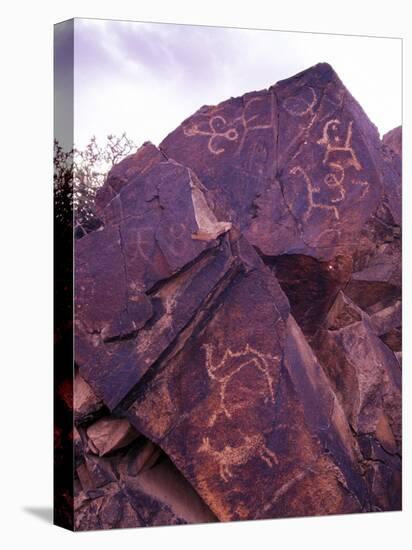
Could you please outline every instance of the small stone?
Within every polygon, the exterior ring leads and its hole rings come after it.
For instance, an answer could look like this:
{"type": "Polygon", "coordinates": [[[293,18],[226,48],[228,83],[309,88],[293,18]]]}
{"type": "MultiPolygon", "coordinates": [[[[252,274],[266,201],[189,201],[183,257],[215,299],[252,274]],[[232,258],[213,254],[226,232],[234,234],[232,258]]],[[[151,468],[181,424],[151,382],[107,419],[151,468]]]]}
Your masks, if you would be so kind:
{"type": "Polygon", "coordinates": [[[107,418],[102,418],[87,428],[87,436],[95,453],[101,456],[103,456],[111,452],[124,447],[128,445],[136,439],[140,435],[130,424],[127,419],[107,418]]]}

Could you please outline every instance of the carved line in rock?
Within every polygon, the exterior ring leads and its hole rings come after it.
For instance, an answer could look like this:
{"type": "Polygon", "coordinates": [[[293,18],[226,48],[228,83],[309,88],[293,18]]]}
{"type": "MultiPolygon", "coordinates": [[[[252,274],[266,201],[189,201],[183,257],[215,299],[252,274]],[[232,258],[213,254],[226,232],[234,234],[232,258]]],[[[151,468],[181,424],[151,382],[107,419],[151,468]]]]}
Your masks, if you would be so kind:
{"type": "Polygon", "coordinates": [[[315,470],[308,466],[303,471],[299,472],[292,478],[288,480],[278,489],[274,492],[272,499],[268,502],[262,507],[261,512],[267,512],[276,504],[278,500],[292,489],[296,484],[300,482],[306,477],[311,474],[316,474],[315,470]]]}
{"type": "MultiPolygon", "coordinates": [[[[349,122],[345,138],[339,136],[331,137],[330,130],[337,131],[341,123],[339,119],[331,119],[325,123],[322,132],[322,136],[317,142],[317,144],[326,146],[322,164],[327,165],[331,171],[325,176],[323,181],[327,187],[338,190],[339,195],[329,200],[331,204],[320,203],[314,198],[314,194],[322,192],[320,187],[313,184],[312,180],[306,171],[299,165],[292,167],[288,172],[293,175],[301,175],[306,185],[308,200],[307,208],[303,215],[303,220],[308,221],[309,217],[314,209],[322,209],[332,211],[336,220],[340,219],[339,209],[334,204],[341,203],[346,197],[346,191],[344,186],[345,178],[345,161],[342,159],[330,160],[330,155],[336,152],[349,154],[349,160],[346,158],[346,166],[353,166],[356,171],[360,171],[362,167],[352,146],[352,129],[353,121],[349,122]]],[[[367,181],[361,180],[353,180],[352,184],[364,187],[361,196],[362,199],[368,190],[369,185],[367,181]]]]}
{"type": "Polygon", "coordinates": [[[322,138],[317,141],[317,143],[326,147],[325,154],[322,163],[327,165],[331,153],[336,152],[336,151],[349,153],[350,157],[349,166],[353,166],[358,172],[362,169],[362,165],[360,163],[352,146],[352,133],[353,121],[349,121],[345,141],[337,135],[332,138],[329,133],[329,130],[338,131],[338,126],[342,123],[338,118],[332,119],[326,122],[323,128],[322,134],[322,138]]]}
{"type": "Polygon", "coordinates": [[[196,124],[188,128],[184,128],[184,132],[185,136],[190,137],[197,135],[209,136],[208,145],[209,152],[215,155],[218,155],[224,152],[224,148],[215,149],[214,142],[215,138],[224,138],[229,141],[237,141],[239,135],[236,129],[234,128],[229,129],[224,132],[220,132],[215,126],[215,121],[221,121],[222,125],[227,126],[227,120],[221,115],[215,115],[209,119],[208,123],[210,131],[199,129],[198,125],[196,124]]]}
{"type": "Polygon", "coordinates": [[[238,446],[234,446],[227,445],[220,451],[213,448],[208,437],[204,437],[197,451],[205,453],[216,461],[219,466],[219,472],[220,476],[224,482],[228,482],[233,476],[232,467],[243,465],[256,455],[270,467],[278,463],[277,455],[267,447],[263,434],[256,434],[258,435],[245,436],[242,443],[238,446]]]}
{"type": "MultiPolygon", "coordinates": [[[[307,135],[309,131],[315,122],[317,118],[318,113],[314,111],[314,107],[318,99],[317,95],[315,91],[312,87],[307,87],[311,94],[313,98],[309,101],[305,100],[305,98],[301,97],[297,98],[294,96],[287,98],[283,101],[282,106],[286,111],[293,116],[302,117],[310,113],[311,117],[308,123],[303,129],[304,135],[307,135]],[[300,110],[294,109],[287,106],[293,101],[298,99],[306,104],[306,108],[300,110]]],[[[299,139],[299,135],[294,139],[299,139]]],[[[292,142],[296,142],[293,139],[292,142]]]]}
{"type": "MultiPolygon", "coordinates": [[[[362,166],[358,159],[355,151],[352,146],[352,131],[353,121],[349,121],[345,139],[336,135],[333,139],[329,134],[329,128],[336,132],[341,123],[339,119],[330,119],[324,126],[322,133],[322,138],[317,141],[317,143],[326,147],[324,156],[322,163],[327,165],[333,170],[325,176],[324,181],[327,186],[331,188],[338,188],[340,195],[338,198],[330,200],[333,202],[340,202],[346,198],[346,192],[344,187],[345,173],[345,168],[343,159],[339,161],[329,161],[330,154],[335,152],[348,153],[350,157],[346,164],[354,167],[356,171],[362,170],[362,166]]],[[[368,191],[369,183],[363,180],[354,180],[350,183],[354,185],[359,185],[364,188],[360,198],[363,198],[368,191]]]]}
{"type": "MultiPolygon", "coordinates": [[[[186,137],[192,137],[198,135],[209,137],[207,144],[209,152],[215,155],[220,155],[226,151],[223,147],[217,148],[215,142],[216,138],[223,138],[229,142],[233,141],[236,142],[240,139],[236,152],[239,153],[242,149],[246,137],[249,131],[254,130],[273,128],[275,120],[275,106],[274,93],[270,92],[270,122],[267,124],[261,124],[249,125],[252,121],[259,117],[258,113],[247,118],[247,111],[252,103],[257,102],[264,101],[267,97],[253,97],[246,101],[241,115],[235,118],[229,123],[225,117],[220,114],[212,116],[208,121],[209,130],[201,130],[196,122],[188,127],[182,127],[186,137]],[[239,132],[234,126],[240,122],[242,126],[241,139],[239,132]],[[217,126],[220,122],[221,126],[220,131],[217,126]],[[224,131],[223,128],[231,126],[224,131]]],[[[211,113],[215,113],[215,109],[212,109],[211,113]]]]}
{"type": "Polygon", "coordinates": [[[291,115],[300,117],[304,116],[308,114],[315,115],[313,109],[317,101],[317,94],[311,86],[306,88],[311,91],[312,98],[309,102],[303,97],[298,97],[294,96],[286,98],[282,103],[282,107],[291,115]],[[299,110],[289,106],[295,101],[303,102],[304,108],[299,110]]]}
{"type": "MultiPolygon", "coordinates": [[[[144,260],[148,262],[150,261],[150,255],[156,240],[154,229],[150,227],[143,227],[136,228],[133,232],[133,239],[129,238],[129,254],[133,260],[144,260]]],[[[168,249],[174,256],[179,257],[183,256],[187,251],[189,245],[186,239],[186,226],[181,222],[172,222],[167,228],[167,232],[170,239],[168,243],[168,249]]]]}
{"type": "MultiPolygon", "coordinates": [[[[286,153],[294,149],[299,142],[303,139],[305,144],[307,144],[307,138],[309,131],[316,122],[319,123],[330,116],[331,116],[331,112],[327,112],[321,116],[321,106],[323,99],[325,96],[323,95],[318,107],[315,111],[315,106],[318,100],[318,96],[313,88],[309,86],[302,89],[302,93],[298,96],[287,97],[282,103],[282,108],[289,114],[301,118],[307,115],[310,115],[309,122],[304,126],[300,130],[293,139],[292,138],[283,155],[286,156],[286,153]],[[289,105],[294,101],[303,102],[303,107],[300,109],[295,109],[289,105]],[[311,95],[311,100],[306,99],[302,94],[308,89],[311,95]]],[[[329,98],[325,98],[328,103],[333,106],[333,112],[342,108],[344,93],[340,92],[338,95],[338,102],[336,103],[329,98]]],[[[296,154],[291,159],[295,158],[296,154]]]]}
{"type": "Polygon", "coordinates": [[[232,379],[236,375],[247,365],[252,365],[264,375],[267,384],[269,396],[267,398],[274,404],[275,398],[273,384],[273,380],[270,374],[270,362],[279,361],[279,357],[266,355],[253,348],[248,343],[242,351],[234,352],[228,348],[219,362],[213,362],[213,346],[205,343],[202,347],[206,350],[206,360],[205,364],[209,377],[219,384],[219,390],[220,404],[219,409],[213,415],[209,421],[209,427],[213,426],[220,414],[224,414],[230,420],[235,409],[230,410],[229,404],[226,403],[226,389],[228,384],[232,379]],[[223,372],[228,362],[233,359],[239,360],[239,364],[234,366],[235,367],[225,374],[223,372]]]}
{"type": "Polygon", "coordinates": [[[303,220],[306,222],[314,209],[321,209],[328,210],[332,211],[336,219],[339,220],[339,212],[336,206],[317,202],[314,198],[314,193],[318,193],[322,190],[313,184],[311,179],[304,168],[298,165],[290,169],[289,173],[293,175],[300,175],[302,176],[306,186],[308,199],[308,203],[307,208],[303,215],[303,220]]]}

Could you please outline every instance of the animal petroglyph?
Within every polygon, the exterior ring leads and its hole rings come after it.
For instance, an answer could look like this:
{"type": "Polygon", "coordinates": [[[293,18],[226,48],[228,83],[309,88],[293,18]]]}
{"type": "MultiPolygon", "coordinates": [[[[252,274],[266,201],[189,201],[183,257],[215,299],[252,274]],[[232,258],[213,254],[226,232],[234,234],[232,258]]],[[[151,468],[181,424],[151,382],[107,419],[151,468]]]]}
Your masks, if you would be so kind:
{"type": "Polygon", "coordinates": [[[207,454],[215,460],[219,466],[219,472],[222,479],[227,483],[233,477],[232,468],[246,463],[255,456],[259,457],[262,460],[271,468],[273,465],[279,463],[276,454],[267,447],[265,440],[262,434],[245,436],[243,442],[237,446],[226,445],[221,452],[213,448],[208,437],[204,437],[201,445],[198,450],[207,454]]]}
{"type": "MultiPolygon", "coordinates": [[[[215,155],[223,154],[226,149],[218,144],[217,140],[225,140],[229,142],[238,142],[237,153],[242,149],[246,136],[249,131],[269,128],[273,128],[275,117],[275,105],[274,94],[270,92],[270,121],[265,124],[250,124],[260,116],[260,114],[247,115],[251,105],[257,102],[265,101],[266,97],[257,96],[248,99],[245,103],[243,109],[242,114],[229,121],[221,114],[214,114],[207,122],[207,129],[201,129],[198,123],[193,123],[189,126],[183,128],[185,136],[192,137],[197,135],[209,137],[207,144],[209,152],[215,155]]],[[[217,108],[213,108],[210,113],[215,113],[217,108]]]]}
{"type": "Polygon", "coordinates": [[[333,119],[326,122],[323,128],[322,136],[323,137],[316,142],[320,145],[324,145],[326,149],[322,163],[327,164],[332,153],[338,152],[346,154],[346,158],[342,158],[339,163],[343,168],[344,164],[346,167],[353,166],[358,171],[362,169],[361,165],[352,146],[352,133],[353,121],[349,122],[345,138],[338,135],[339,127],[341,123],[339,119],[333,119]]]}
{"type": "Polygon", "coordinates": [[[263,375],[267,385],[268,391],[267,399],[274,403],[275,399],[273,379],[270,372],[271,366],[280,360],[277,356],[273,357],[262,353],[253,348],[248,343],[243,350],[238,352],[234,352],[228,348],[219,362],[213,361],[213,346],[210,344],[204,344],[206,355],[206,367],[209,377],[213,380],[218,382],[219,386],[220,407],[214,414],[209,421],[209,426],[213,426],[218,416],[222,413],[230,420],[235,407],[226,401],[226,391],[228,383],[247,365],[252,365],[263,375]]]}
{"type": "Polygon", "coordinates": [[[311,179],[308,175],[306,171],[300,166],[296,166],[290,169],[289,173],[293,175],[301,175],[305,184],[307,189],[308,201],[308,205],[306,210],[303,216],[303,220],[306,222],[314,209],[320,209],[332,211],[336,219],[339,220],[339,211],[335,205],[324,204],[316,201],[314,197],[314,193],[318,193],[321,191],[319,187],[313,184],[311,179]]]}

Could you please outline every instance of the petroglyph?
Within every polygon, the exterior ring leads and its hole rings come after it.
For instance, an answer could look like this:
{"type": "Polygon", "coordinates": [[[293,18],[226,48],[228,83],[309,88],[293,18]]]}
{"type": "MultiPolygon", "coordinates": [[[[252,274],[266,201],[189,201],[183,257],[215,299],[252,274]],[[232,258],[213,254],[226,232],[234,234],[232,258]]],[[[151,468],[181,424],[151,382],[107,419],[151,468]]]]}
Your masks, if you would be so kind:
{"type": "MultiPolygon", "coordinates": [[[[322,136],[316,143],[325,147],[325,152],[322,160],[322,164],[327,166],[330,170],[323,179],[325,185],[336,192],[336,196],[328,200],[329,204],[319,202],[314,195],[321,192],[320,187],[314,184],[306,171],[299,165],[292,167],[289,173],[293,175],[300,175],[303,179],[306,185],[308,200],[308,205],[302,219],[306,222],[314,209],[321,209],[328,210],[332,212],[336,220],[340,219],[339,211],[336,204],[345,200],[347,191],[344,186],[346,173],[347,168],[353,167],[357,171],[361,170],[362,166],[358,159],[355,151],[352,145],[352,129],[353,121],[349,122],[345,136],[339,135],[339,131],[341,122],[336,118],[326,122],[322,131],[322,136]]],[[[363,187],[361,198],[365,195],[368,190],[368,182],[361,180],[356,181],[352,181],[352,185],[359,185],[363,187]]]]}
{"type": "Polygon", "coordinates": [[[315,474],[316,472],[313,468],[309,467],[302,471],[297,473],[294,477],[290,479],[283,484],[274,492],[272,499],[263,506],[262,510],[265,512],[269,511],[276,503],[279,499],[289,492],[294,486],[305,478],[310,474],[315,474]]]}
{"type": "Polygon", "coordinates": [[[320,145],[324,145],[326,149],[322,163],[327,165],[331,154],[337,152],[346,153],[346,159],[342,159],[339,164],[346,167],[353,166],[358,171],[362,169],[361,165],[352,146],[352,131],[353,121],[349,122],[345,138],[338,135],[339,127],[342,122],[338,119],[333,119],[326,122],[323,128],[322,134],[322,138],[316,142],[320,145]]]}
{"type": "Polygon", "coordinates": [[[342,235],[342,228],[337,225],[341,222],[336,222],[332,228],[328,228],[324,230],[315,238],[313,242],[313,246],[318,246],[322,247],[328,244],[331,245],[332,241],[338,243],[342,235]]]}
{"type": "Polygon", "coordinates": [[[282,104],[283,108],[290,114],[294,116],[302,117],[308,114],[315,116],[314,107],[317,101],[317,95],[315,91],[312,87],[307,87],[306,90],[309,90],[311,98],[308,100],[301,94],[297,96],[292,96],[285,99],[282,104]]]}
{"type": "Polygon", "coordinates": [[[226,150],[223,148],[216,148],[215,142],[216,138],[223,138],[229,141],[236,141],[239,137],[238,131],[234,128],[230,128],[224,131],[221,130],[228,124],[226,118],[221,115],[216,115],[211,117],[208,122],[209,130],[201,130],[196,123],[189,127],[183,128],[184,134],[189,137],[200,135],[208,136],[208,148],[211,153],[218,156],[226,150]]]}
{"type": "MultiPolygon", "coordinates": [[[[275,123],[275,102],[274,95],[271,91],[270,96],[270,119],[267,124],[250,124],[262,114],[260,113],[248,116],[248,111],[253,103],[265,101],[267,97],[256,96],[248,99],[245,103],[243,109],[242,114],[236,117],[229,122],[222,114],[215,114],[207,121],[208,129],[201,129],[198,123],[193,123],[189,126],[183,127],[184,134],[188,137],[192,137],[197,135],[209,137],[207,144],[209,152],[215,155],[219,155],[224,153],[225,149],[216,143],[216,139],[223,139],[229,142],[239,142],[236,152],[238,152],[242,149],[246,136],[249,131],[262,129],[273,128],[275,123]]],[[[210,110],[211,114],[216,112],[216,107],[210,110]]]]}
{"type": "Polygon", "coordinates": [[[336,188],[339,193],[339,196],[331,200],[332,203],[340,202],[345,199],[346,195],[345,189],[343,185],[344,180],[345,176],[345,171],[343,167],[339,164],[335,162],[332,162],[328,164],[334,171],[327,174],[324,179],[325,184],[330,188],[336,188]]]}
{"type": "Polygon", "coordinates": [[[291,139],[286,151],[296,150],[296,146],[303,138],[303,142],[306,146],[309,133],[310,130],[319,116],[319,112],[315,110],[315,106],[318,100],[315,90],[311,87],[308,87],[303,90],[303,93],[307,90],[306,95],[309,97],[305,97],[302,93],[297,95],[286,98],[281,105],[288,114],[301,118],[306,117],[306,115],[310,115],[308,122],[306,124],[306,118],[302,124],[299,124],[299,131],[297,131],[295,137],[291,139]]]}
{"type": "Polygon", "coordinates": [[[305,183],[307,189],[308,201],[307,209],[303,215],[303,220],[306,222],[314,209],[322,209],[332,211],[336,219],[339,220],[339,212],[336,206],[317,202],[314,197],[314,193],[318,193],[321,191],[319,187],[315,186],[305,170],[300,166],[296,166],[290,169],[289,173],[293,175],[301,175],[305,183]]]}
{"type": "Polygon", "coordinates": [[[256,130],[261,130],[265,129],[274,128],[275,124],[275,97],[273,92],[270,92],[270,114],[269,123],[265,124],[256,124],[251,127],[250,122],[254,120],[260,116],[260,114],[256,114],[247,118],[246,115],[248,108],[255,102],[260,102],[265,101],[266,97],[259,96],[248,99],[245,103],[243,113],[232,122],[236,123],[238,121],[242,122],[243,129],[242,136],[237,150],[237,154],[242,150],[246,137],[249,131],[256,130]]]}
{"type": "MultiPolygon", "coordinates": [[[[357,171],[361,170],[362,166],[358,159],[355,151],[352,145],[352,130],[353,120],[348,123],[345,139],[338,135],[339,127],[341,123],[339,119],[331,119],[324,125],[322,133],[322,138],[317,141],[318,144],[324,145],[326,150],[321,164],[327,164],[331,171],[325,176],[324,181],[328,187],[337,189],[339,193],[338,197],[330,201],[333,202],[340,202],[346,198],[346,192],[344,187],[345,173],[345,169],[352,167],[357,171]],[[330,161],[330,156],[336,152],[342,154],[330,161]]],[[[361,199],[368,191],[369,183],[363,180],[353,180],[351,185],[360,185],[363,189],[361,195],[361,199]]]]}
{"type": "Polygon", "coordinates": [[[268,395],[265,399],[274,403],[275,399],[273,379],[270,373],[271,365],[278,363],[279,358],[264,354],[258,351],[247,344],[243,350],[238,352],[234,352],[228,348],[219,362],[213,361],[213,346],[210,344],[203,344],[206,352],[206,367],[209,377],[213,380],[217,381],[219,385],[219,391],[220,405],[209,421],[209,426],[213,426],[219,414],[223,414],[230,420],[235,409],[231,403],[226,403],[226,392],[227,386],[230,381],[236,375],[247,365],[253,365],[257,370],[263,374],[268,388],[268,395]]]}
{"type": "Polygon", "coordinates": [[[361,199],[368,193],[369,189],[369,182],[368,182],[364,180],[355,180],[351,183],[354,185],[358,185],[362,187],[363,188],[361,193],[360,198],[361,199]]]}
{"type": "Polygon", "coordinates": [[[259,457],[262,460],[271,468],[273,465],[279,463],[276,454],[267,447],[263,434],[256,434],[258,435],[245,436],[243,442],[239,445],[234,447],[227,444],[221,451],[215,450],[212,446],[208,437],[204,437],[198,451],[206,453],[216,461],[219,466],[219,473],[224,482],[228,482],[233,477],[232,468],[246,463],[255,456],[259,457]]]}

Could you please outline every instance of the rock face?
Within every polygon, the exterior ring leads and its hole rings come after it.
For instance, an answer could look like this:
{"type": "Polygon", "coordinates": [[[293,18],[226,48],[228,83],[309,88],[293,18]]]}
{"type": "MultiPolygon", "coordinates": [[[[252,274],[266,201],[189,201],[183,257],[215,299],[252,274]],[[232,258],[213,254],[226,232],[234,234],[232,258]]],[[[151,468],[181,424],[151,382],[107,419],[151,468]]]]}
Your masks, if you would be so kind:
{"type": "Polygon", "coordinates": [[[402,158],[402,127],[397,127],[392,130],[386,133],[383,137],[383,142],[385,146],[386,146],[402,158]]]}
{"type": "Polygon", "coordinates": [[[381,142],[377,130],[328,65],[322,63],[268,89],[198,110],[167,137],[158,148],[148,143],[112,169],[96,200],[102,227],[76,241],[75,355],[78,368],[74,388],[76,430],[75,527],[82,530],[120,527],[396,510],[401,509],[401,160],[399,154],[399,129],[381,142]]]}
{"type": "Polygon", "coordinates": [[[215,107],[203,107],[166,138],[159,147],[166,155],[192,168],[210,191],[217,206],[217,214],[227,218],[242,229],[250,242],[263,254],[270,256],[301,253],[317,258],[328,259],[353,249],[353,241],[368,217],[376,208],[382,192],[381,160],[380,156],[381,144],[378,133],[356,102],[349,94],[329,65],[321,64],[314,69],[303,72],[264,91],[247,94],[241,98],[231,99],[215,107]]]}

